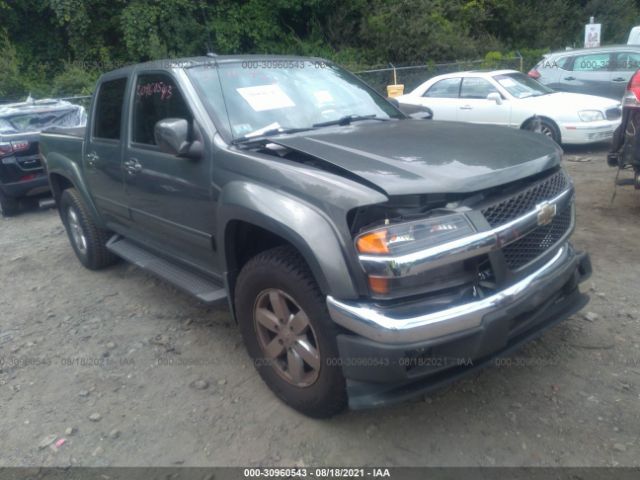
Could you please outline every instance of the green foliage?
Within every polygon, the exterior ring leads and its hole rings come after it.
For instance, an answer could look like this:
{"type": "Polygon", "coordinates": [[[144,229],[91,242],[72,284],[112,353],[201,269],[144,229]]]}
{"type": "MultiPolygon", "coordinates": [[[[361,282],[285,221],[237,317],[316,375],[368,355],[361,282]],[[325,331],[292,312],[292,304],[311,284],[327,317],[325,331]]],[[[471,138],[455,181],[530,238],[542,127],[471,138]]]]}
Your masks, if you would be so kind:
{"type": "Polygon", "coordinates": [[[523,70],[531,68],[544,52],[582,44],[585,23],[592,14],[603,27],[603,43],[624,43],[631,27],[640,22],[640,3],[636,0],[517,0],[136,0],[0,0],[0,43],[3,53],[0,63],[0,98],[14,98],[30,92],[38,96],[77,94],[90,91],[97,75],[124,64],[169,57],[201,55],[210,49],[220,54],[239,53],[295,54],[326,57],[356,70],[395,65],[431,65],[425,71],[464,67],[473,68],[519,68],[519,63],[509,59],[522,56],[523,70]],[[434,66],[445,62],[456,62],[449,66],[434,66]],[[471,59],[483,61],[470,64],[471,59]]]}
{"type": "Polygon", "coordinates": [[[0,98],[5,97],[17,97],[24,94],[24,87],[20,78],[19,71],[19,65],[15,48],[4,35],[0,35],[0,51],[2,51],[2,55],[0,55],[0,72],[3,72],[0,76],[0,98]]]}
{"type": "Polygon", "coordinates": [[[87,95],[92,92],[97,79],[100,73],[94,70],[88,70],[77,65],[71,64],[65,64],[63,71],[54,77],[52,84],[51,93],[53,96],[60,97],[78,95],[87,95]]]}
{"type": "Polygon", "coordinates": [[[486,53],[482,66],[482,68],[489,69],[496,69],[500,67],[503,61],[503,56],[501,52],[497,51],[491,51],[486,53]]]}

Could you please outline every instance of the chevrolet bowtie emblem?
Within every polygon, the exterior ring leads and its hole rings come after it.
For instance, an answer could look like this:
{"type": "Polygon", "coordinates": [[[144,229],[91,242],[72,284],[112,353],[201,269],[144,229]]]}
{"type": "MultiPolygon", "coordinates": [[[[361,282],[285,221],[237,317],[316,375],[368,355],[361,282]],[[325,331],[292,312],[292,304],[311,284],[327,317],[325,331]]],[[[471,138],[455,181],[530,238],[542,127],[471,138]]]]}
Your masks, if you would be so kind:
{"type": "Polygon", "coordinates": [[[555,204],[551,204],[547,202],[545,202],[537,205],[537,223],[541,226],[550,224],[555,216],[557,212],[557,208],[555,204]]]}

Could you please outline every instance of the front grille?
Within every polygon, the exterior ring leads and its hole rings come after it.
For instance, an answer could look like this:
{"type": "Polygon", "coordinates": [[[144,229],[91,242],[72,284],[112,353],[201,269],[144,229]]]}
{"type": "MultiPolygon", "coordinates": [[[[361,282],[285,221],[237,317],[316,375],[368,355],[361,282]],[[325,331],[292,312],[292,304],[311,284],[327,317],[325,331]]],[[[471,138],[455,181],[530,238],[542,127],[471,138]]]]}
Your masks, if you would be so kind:
{"type": "Polygon", "coordinates": [[[502,225],[519,217],[534,209],[538,204],[551,199],[558,195],[568,187],[568,179],[564,172],[560,170],[523,191],[503,201],[483,209],[482,212],[492,228],[502,225]]]}
{"type": "Polygon", "coordinates": [[[516,270],[524,266],[534,260],[556,244],[571,228],[572,218],[572,207],[570,204],[557,214],[550,224],[538,227],[520,239],[506,246],[503,250],[504,256],[508,267],[512,270],[516,270]]]}
{"type": "Polygon", "coordinates": [[[620,107],[617,107],[608,109],[605,112],[607,120],[616,120],[620,118],[622,114],[622,111],[620,107]]]}

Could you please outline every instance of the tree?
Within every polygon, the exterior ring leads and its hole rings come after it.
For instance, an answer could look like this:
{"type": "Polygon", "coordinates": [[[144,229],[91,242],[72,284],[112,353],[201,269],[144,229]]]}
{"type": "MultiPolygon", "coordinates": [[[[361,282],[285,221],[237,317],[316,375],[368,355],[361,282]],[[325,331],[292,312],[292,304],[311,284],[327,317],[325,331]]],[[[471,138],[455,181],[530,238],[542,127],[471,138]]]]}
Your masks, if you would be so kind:
{"type": "Polygon", "coordinates": [[[15,48],[9,41],[4,34],[0,34],[0,49],[3,53],[0,57],[0,72],[3,72],[0,76],[0,98],[10,99],[14,99],[25,94],[25,90],[19,74],[19,64],[15,48]]]}

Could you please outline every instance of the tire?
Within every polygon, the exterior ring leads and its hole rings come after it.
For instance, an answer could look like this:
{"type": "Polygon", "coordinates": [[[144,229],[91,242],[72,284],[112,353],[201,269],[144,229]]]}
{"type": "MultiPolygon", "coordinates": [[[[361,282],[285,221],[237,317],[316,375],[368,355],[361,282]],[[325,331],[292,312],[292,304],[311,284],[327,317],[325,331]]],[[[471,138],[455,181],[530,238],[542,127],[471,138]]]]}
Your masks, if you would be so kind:
{"type": "Polygon", "coordinates": [[[19,207],[20,207],[18,199],[11,197],[6,196],[0,189],[0,214],[4,217],[8,217],[16,215],[19,211],[19,207]]]}
{"type": "Polygon", "coordinates": [[[543,117],[540,121],[541,133],[549,137],[553,140],[560,146],[561,138],[560,131],[554,122],[543,117]]]}
{"type": "Polygon", "coordinates": [[[102,229],[97,226],[80,194],[73,187],[63,191],[60,199],[59,208],[60,215],[67,232],[70,242],[80,262],[87,268],[91,270],[98,270],[114,264],[118,258],[106,248],[106,244],[111,234],[106,230],[102,229]]]}
{"type": "Polygon", "coordinates": [[[262,379],[283,402],[307,416],[318,418],[327,418],[343,410],[347,404],[346,386],[339,362],[331,361],[339,358],[336,337],[339,330],[329,316],[324,297],[304,260],[294,248],[283,246],[262,252],[250,260],[241,270],[235,289],[235,308],[240,329],[247,349],[262,379]]]}

